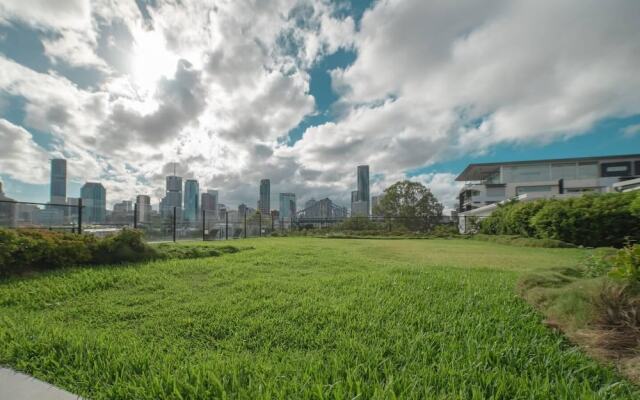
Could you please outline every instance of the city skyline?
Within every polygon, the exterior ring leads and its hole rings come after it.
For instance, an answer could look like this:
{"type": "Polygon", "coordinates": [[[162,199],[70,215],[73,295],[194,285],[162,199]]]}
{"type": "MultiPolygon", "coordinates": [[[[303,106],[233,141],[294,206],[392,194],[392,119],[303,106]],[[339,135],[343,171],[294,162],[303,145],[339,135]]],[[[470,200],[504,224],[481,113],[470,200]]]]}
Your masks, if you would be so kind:
{"type": "Polygon", "coordinates": [[[164,178],[178,162],[183,179],[197,179],[202,188],[218,188],[230,205],[254,199],[255,182],[268,176],[273,194],[295,192],[301,201],[328,196],[342,204],[349,205],[353,165],[371,165],[370,187],[372,196],[399,179],[409,178],[427,185],[451,209],[460,185],[454,179],[466,164],[514,160],[625,154],[640,147],[640,79],[635,72],[640,62],[640,29],[634,17],[640,12],[638,1],[590,2],[567,0],[562,7],[550,1],[488,2],[484,8],[471,1],[451,2],[405,1],[283,2],[260,8],[247,7],[243,2],[189,2],[189,7],[171,2],[92,2],[81,0],[56,4],[56,13],[30,13],[27,3],[3,2],[0,8],[0,110],[0,178],[9,197],[26,201],[50,202],[48,159],[68,159],[67,193],[76,196],[85,181],[101,181],[107,191],[109,207],[139,192],[150,195],[154,204],[164,195],[164,178]]]}

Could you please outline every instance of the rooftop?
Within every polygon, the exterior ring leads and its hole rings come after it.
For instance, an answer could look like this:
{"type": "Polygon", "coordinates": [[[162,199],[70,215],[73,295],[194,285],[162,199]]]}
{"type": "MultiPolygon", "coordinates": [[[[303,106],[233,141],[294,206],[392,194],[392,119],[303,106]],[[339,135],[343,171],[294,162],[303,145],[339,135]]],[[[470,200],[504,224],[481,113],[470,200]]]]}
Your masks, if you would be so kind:
{"type": "Polygon", "coordinates": [[[640,159],[640,154],[627,154],[625,155],[593,156],[587,157],[564,158],[554,159],[544,159],[534,160],[514,161],[483,163],[473,163],[468,165],[456,179],[456,181],[473,181],[482,180],[495,173],[498,172],[500,166],[511,165],[523,165],[540,163],[561,162],[572,162],[595,161],[613,159],[623,159],[636,158],[640,159]]]}

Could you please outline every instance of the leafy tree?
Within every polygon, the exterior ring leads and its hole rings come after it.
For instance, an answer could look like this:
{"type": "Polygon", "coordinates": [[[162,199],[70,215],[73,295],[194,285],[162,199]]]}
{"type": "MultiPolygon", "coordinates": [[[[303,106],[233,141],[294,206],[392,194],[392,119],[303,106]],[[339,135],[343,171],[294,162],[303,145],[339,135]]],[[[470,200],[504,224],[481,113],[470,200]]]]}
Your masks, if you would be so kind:
{"type": "Polygon", "coordinates": [[[396,223],[414,231],[428,231],[437,223],[442,214],[443,206],[431,192],[429,189],[420,183],[406,180],[397,182],[385,190],[382,199],[374,210],[374,214],[382,215],[386,217],[392,217],[396,223]]]}

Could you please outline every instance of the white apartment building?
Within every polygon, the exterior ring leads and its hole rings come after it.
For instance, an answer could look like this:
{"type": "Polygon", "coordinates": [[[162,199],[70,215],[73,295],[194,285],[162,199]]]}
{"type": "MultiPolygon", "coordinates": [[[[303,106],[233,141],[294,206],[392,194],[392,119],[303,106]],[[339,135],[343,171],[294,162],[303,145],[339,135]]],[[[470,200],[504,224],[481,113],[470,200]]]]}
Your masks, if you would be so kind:
{"type": "Polygon", "coordinates": [[[586,192],[605,192],[617,190],[628,180],[634,180],[640,177],[640,154],[541,160],[519,161],[492,163],[470,164],[455,180],[466,182],[458,197],[458,212],[463,213],[509,199],[518,197],[527,199],[576,196],[586,192]]]}

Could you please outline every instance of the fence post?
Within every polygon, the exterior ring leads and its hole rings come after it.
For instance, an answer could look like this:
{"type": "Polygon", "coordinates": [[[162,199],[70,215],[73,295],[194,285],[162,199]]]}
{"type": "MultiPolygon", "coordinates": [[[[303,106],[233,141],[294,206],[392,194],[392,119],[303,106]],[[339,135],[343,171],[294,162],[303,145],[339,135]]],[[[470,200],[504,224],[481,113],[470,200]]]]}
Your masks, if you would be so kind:
{"type": "Polygon", "coordinates": [[[244,215],[244,237],[246,240],[247,236],[247,215],[246,210],[245,208],[244,215]]]}
{"type": "Polygon", "coordinates": [[[174,206],[173,209],[172,228],[173,243],[174,242],[176,242],[176,221],[177,207],[174,206]]]}
{"type": "Polygon", "coordinates": [[[262,231],[262,215],[259,211],[258,213],[259,217],[259,237],[261,237],[262,231]]]}
{"type": "Polygon", "coordinates": [[[205,240],[205,229],[206,231],[205,219],[206,215],[205,210],[204,208],[202,211],[202,237],[204,242],[205,240]]]}
{"type": "Polygon", "coordinates": [[[82,211],[83,207],[82,202],[82,198],[79,198],[78,201],[78,234],[82,234],[82,211]]]}
{"type": "Polygon", "coordinates": [[[274,216],[272,213],[271,218],[271,233],[273,233],[274,229],[274,216]]]}
{"type": "Polygon", "coordinates": [[[138,206],[137,202],[135,203],[134,204],[134,211],[133,218],[134,216],[133,224],[133,228],[136,229],[137,229],[138,217],[138,206]]]}
{"type": "Polygon", "coordinates": [[[224,214],[224,240],[229,240],[229,211],[225,211],[224,214]]]}

